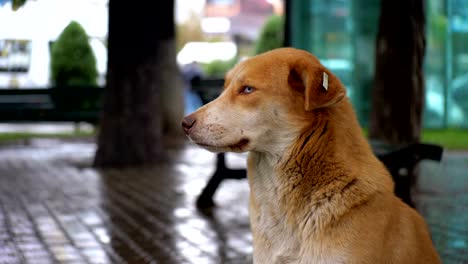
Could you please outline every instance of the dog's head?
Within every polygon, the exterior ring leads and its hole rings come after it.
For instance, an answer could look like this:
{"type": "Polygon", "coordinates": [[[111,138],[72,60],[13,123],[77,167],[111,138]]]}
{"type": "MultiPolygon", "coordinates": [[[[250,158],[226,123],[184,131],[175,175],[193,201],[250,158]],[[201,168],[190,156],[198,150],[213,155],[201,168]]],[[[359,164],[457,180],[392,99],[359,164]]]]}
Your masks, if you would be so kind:
{"type": "Polygon", "coordinates": [[[274,152],[282,151],[312,119],[316,110],[332,107],[345,97],[345,90],[339,80],[320,63],[318,59],[306,51],[290,48],[281,48],[250,58],[238,64],[226,75],[224,89],[218,98],[183,119],[182,125],[187,136],[195,143],[209,150],[224,152],[228,151],[241,152],[247,151],[274,152]]]}

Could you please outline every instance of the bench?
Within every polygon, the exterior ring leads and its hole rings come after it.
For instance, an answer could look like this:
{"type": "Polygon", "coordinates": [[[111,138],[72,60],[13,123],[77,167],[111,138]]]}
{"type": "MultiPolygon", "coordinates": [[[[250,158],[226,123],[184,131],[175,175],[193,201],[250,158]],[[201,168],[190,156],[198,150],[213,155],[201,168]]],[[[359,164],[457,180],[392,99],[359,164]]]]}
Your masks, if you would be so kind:
{"type": "MultiPolygon", "coordinates": [[[[369,141],[372,147],[375,155],[380,159],[390,172],[395,183],[395,194],[410,206],[415,207],[411,195],[411,187],[414,183],[415,179],[411,176],[416,165],[422,160],[429,160],[440,161],[442,157],[443,148],[437,145],[418,143],[402,146],[394,146],[375,141],[369,141]]],[[[246,169],[231,169],[226,166],[225,157],[225,153],[217,153],[216,169],[198,197],[196,203],[198,208],[202,209],[209,208],[214,206],[213,196],[223,180],[230,179],[242,179],[246,178],[246,169]]],[[[197,92],[204,104],[213,100],[219,95],[224,84],[224,79],[194,79],[192,82],[192,89],[197,92]]]]}
{"type": "Polygon", "coordinates": [[[101,100],[104,89],[99,87],[83,86],[78,87],[60,87],[33,89],[0,89],[0,121],[7,122],[28,121],[32,122],[43,121],[58,121],[85,122],[93,124],[98,123],[101,106],[101,100]]]}

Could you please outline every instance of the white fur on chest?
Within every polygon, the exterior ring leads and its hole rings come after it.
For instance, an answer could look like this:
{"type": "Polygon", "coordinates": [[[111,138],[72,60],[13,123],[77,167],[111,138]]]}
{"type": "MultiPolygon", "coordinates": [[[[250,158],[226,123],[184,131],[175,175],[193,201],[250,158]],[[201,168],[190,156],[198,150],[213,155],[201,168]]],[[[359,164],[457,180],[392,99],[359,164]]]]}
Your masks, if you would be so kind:
{"type": "Polygon", "coordinates": [[[279,189],[278,179],[275,174],[274,167],[275,161],[267,157],[263,154],[255,153],[249,153],[249,179],[251,186],[251,199],[255,199],[257,206],[255,214],[252,212],[253,208],[251,208],[251,223],[254,234],[254,239],[258,238],[258,243],[255,243],[254,254],[255,263],[281,263],[278,261],[289,259],[289,256],[297,254],[299,249],[298,241],[295,237],[293,231],[283,224],[284,218],[284,214],[277,205],[279,204],[278,187],[279,189]]]}
{"type": "MultiPolygon", "coordinates": [[[[315,240],[313,236],[308,237],[306,243],[302,241],[299,233],[298,226],[291,226],[286,223],[285,213],[279,205],[280,199],[278,190],[280,186],[277,173],[275,169],[276,161],[261,153],[249,153],[249,169],[248,174],[251,192],[251,199],[255,200],[255,209],[251,206],[250,218],[252,230],[254,237],[254,263],[315,263],[319,264],[332,263],[343,263],[344,258],[343,254],[336,252],[334,248],[324,244],[321,241],[315,240]]],[[[315,212],[318,214],[310,217],[316,217],[320,212],[315,212]]]]}

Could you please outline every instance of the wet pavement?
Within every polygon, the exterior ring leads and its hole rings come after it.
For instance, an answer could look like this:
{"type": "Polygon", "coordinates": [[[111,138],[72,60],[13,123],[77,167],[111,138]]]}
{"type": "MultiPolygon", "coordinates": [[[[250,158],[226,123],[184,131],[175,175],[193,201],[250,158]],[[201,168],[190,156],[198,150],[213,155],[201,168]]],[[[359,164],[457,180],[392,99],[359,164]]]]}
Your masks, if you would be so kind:
{"type": "Polygon", "coordinates": [[[94,130],[93,126],[89,124],[82,122],[74,123],[76,122],[51,122],[31,123],[25,122],[23,123],[17,122],[13,123],[0,123],[0,133],[36,133],[47,134],[68,133],[72,133],[77,130],[90,133],[94,130]]]}
{"type": "MultiPolygon", "coordinates": [[[[197,263],[251,263],[252,244],[248,221],[248,186],[245,180],[228,180],[222,184],[215,197],[217,208],[210,212],[198,212],[194,205],[197,196],[214,170],[215,155],[185,142],[175,144],[168,150],[171,162],[147,169],[115,170],[98,171],[90,167],[95,148],[94,142],[47,140],[31,140],[29,145],[0,146],[0,263],[197,263]]],[[[434,241],[445,263],[468,263],[468,153],[444,153],[443,163],[423,162],[416,197],[417,207],[429,223],[434,241]]],[[[245,155],[228,155],[228,165],[234,167],[243,166],[245,155]]]]}

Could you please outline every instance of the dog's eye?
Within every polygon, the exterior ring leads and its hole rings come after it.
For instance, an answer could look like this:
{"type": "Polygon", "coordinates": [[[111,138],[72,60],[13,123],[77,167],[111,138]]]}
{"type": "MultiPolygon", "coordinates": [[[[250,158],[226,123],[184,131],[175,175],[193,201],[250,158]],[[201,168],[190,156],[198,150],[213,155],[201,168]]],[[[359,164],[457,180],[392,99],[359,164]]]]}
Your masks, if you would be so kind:
{"type": "Polygon", "coordinates": [[[253,92],[254,90],[254,88],[250,86],[243,86],[240,93],[243,94],[249,94],[253,92]]]}

